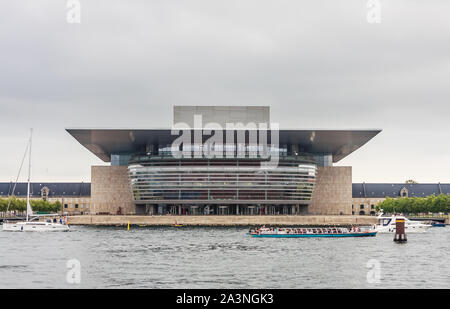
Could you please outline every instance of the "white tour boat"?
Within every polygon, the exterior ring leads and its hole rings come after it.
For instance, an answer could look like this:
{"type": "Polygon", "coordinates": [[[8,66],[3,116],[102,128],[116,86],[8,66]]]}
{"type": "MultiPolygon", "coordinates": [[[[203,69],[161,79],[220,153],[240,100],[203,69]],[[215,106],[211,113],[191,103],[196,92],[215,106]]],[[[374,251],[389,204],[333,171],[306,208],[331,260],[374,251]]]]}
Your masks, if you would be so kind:
{"type": "Polygon", "coordinates": [[[378,218],[378,224],[375,225],[374,228],[378,233],[394,233],[396,230],[396,219],[401,219],[405,220],[405,231],[408,235],[408,233],[423,233],[427,231],[431,226],[430,224],[425,224],[421,222],[417,221],[412,221],[402,215],[393,215],[389,216],[385,215],[381,212],[378,218]]]}
{"type": "MultiPolygon", "coordinates": [[[[35,216],[34,218],[30,219],[33,216],[33,212],[30,203],[30,193],[31,159],[32,129],[31,131],[29,142],[27,148],[29,151],[29,167],[28,174],[27,197],[27,212],[25,221],[4,221],[2,227],[3,231],[69,231],[69,226],[65,224],[61,224],[48,219],[45,221],[32,221],[39,218],[39,216],[35,216]]],[[[15,185],[12,193],[14,194],[15,185]]],[[[20,176],[20,169],[19,174],[20,176]]],[[[9,204],[8,209],[9,211],[9,204]]]]}

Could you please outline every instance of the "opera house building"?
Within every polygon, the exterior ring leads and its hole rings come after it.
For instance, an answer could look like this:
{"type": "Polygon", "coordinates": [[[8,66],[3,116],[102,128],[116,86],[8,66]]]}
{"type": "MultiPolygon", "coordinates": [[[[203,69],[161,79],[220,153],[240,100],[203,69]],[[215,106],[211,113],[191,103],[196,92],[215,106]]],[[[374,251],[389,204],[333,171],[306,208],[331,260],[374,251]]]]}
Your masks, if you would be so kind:
{"type": "Polygon", "coordinates": [[[111,165],[91,166],[91,214],[194,215],[253,215],[352,214],[352,169],[348,166],[332,166],[362,146],[378,134],[381,130],[320,130],[282,129],[278,124],[270,122],[270,108],[265,106],[175,106],[173,112],[173,124],[165,129],[66,129],[78,142],[99,158],[111,165]]]}

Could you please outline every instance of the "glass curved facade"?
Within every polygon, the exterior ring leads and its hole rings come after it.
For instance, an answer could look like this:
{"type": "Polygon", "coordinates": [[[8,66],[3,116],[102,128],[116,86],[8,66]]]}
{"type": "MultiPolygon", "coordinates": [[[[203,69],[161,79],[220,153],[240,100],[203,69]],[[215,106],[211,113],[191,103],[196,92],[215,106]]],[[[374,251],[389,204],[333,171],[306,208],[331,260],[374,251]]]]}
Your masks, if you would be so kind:
{"type": "Polygon", "coordinates": [[[154,155],[156,156],[136,156],[131,158],[128,168],[135,204],[251,204],[308,205],[311,199],[315,182],[317,166],[313,157],[308,155],[296,156],[281,156],[277,168],[266,170],[261,168],[262,159],[252,159],[248,158],[238,159],[174,159],[176,158],[154,155]]]}

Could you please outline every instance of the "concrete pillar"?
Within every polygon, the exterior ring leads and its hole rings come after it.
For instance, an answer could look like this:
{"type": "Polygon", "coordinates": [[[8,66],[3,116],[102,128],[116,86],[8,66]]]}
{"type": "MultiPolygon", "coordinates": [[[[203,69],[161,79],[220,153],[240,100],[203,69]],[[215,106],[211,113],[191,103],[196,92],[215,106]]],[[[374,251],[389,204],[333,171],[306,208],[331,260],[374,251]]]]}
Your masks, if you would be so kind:
{"type": "Polygon", "coordinates": [[[120,206],[123,214],[136,214],[136,207],[133,202],[133,197],[130,185],[130,181],[128,175],[128,170],[126,166],[91,166],[91,207],[94,213],[104,212],[105,213],[116,214],[120,206]]]}
{"type": "Polygon", "coordinates": [[[316,177],[316,181],[311,202],[308,208],[308,213],[318,215],[352,215],[352,167],[338,167],[328,166],[326,167],[318,167],[318,172],[316,177]]]}

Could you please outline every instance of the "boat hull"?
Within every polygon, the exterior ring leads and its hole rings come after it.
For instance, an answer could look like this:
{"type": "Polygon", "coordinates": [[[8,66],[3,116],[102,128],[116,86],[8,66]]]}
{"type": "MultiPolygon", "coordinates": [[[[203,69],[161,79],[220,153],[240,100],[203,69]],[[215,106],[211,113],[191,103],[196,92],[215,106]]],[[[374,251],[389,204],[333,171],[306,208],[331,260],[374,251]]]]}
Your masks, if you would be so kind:
{"type": "Polygon", "coordinates": [[[335,237],[333,238],[341,237],[372,237],[376,236],[377,232],[370,232],[366,233],[355,233],[333,234],[250,234],[250,236],[258,238],[301,238],[322,237],[335,237]]]}
{"type": "Polygon", "coordinates": [[[68,225],[56,224],[53,223],[49,224],[30,224],[28,221],[27,223],[21,222],[16,222],[12,223],[8,222],[9,223],[3,223],[2,228],[3,231],[12,232],[56,232],[69,231],[70,229],[68,225]]]}
{"type": "MultiPolygon", "coordinates": [[[[430,227],[431,229],[431,225],[429,226],[416,226],[412,227],[408,226],[405,227],[405,231],[407,234],[414,233],[423,233],[427,232],[430,227]]],[[[376,229],[378,233],[385,234],[391,234],[395,233],[396,229],[396,227],[388,226],[378,226],[374,229],[376,229]]]]}
{"type": "Polygon", "coordinates": [[[396,232],[396,222],[399,218],[404,221],[404,226],[406,234],[413,233],[426,233],[431,226],[431,224],[426,224],[416,221],[410,220],[402,215],[398,215],[386,216],[382,213],[378,216],[379,224],[375,225],[373,229],[380,233],[391,233],[391,234],[396,232]]]}

